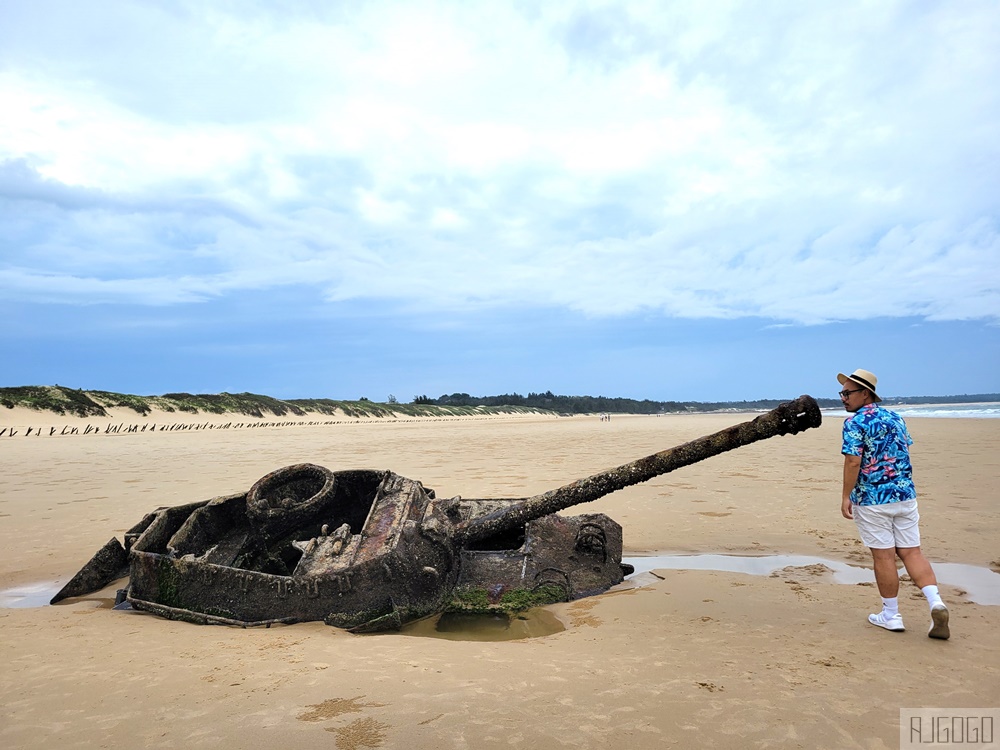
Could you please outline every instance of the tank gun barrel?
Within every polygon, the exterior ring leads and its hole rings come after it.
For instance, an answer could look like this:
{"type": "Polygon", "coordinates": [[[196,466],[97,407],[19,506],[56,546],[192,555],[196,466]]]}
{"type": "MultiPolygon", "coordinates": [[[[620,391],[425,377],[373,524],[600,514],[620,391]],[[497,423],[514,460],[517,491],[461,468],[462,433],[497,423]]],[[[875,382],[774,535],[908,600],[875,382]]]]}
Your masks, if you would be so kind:
{"type": "Polygon", "coordinates": [[[574,482],[554,490],[530,497],[509,507],[461,524],[456,529],[456,538],[463,544],[489,537],[532,520],[580,504],[593,501],[618,490],[637,484],[727,451],[778,435],[793,434],[821,425],[822,418],[818,403],[809,395],[802,395],[754,419],[574,482]]]}

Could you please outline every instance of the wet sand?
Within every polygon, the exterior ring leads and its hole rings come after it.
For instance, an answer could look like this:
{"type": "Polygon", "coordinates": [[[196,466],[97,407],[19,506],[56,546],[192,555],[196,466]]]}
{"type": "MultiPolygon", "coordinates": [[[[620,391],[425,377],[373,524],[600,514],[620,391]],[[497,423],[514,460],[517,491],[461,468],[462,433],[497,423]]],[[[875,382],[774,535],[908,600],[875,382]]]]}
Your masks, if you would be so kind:
{"type": "MultiPolygon", "coordinates": [[[[399,634],[358,636],[315,623],[263,629],[204,627],[109,609],[117,586],[58,606],[0,608],[0,743],[4,747],[151,747],[526,748],[801,747],[896,748],[900,707],[994,707],[1000,705],[1000,606],[974,603],[958,584],[941,585],[952,614],[951,641],[927,639],[927,605],[911,583],[900,590],[906,633],[887,633],[866,623],[879,601],[873,583],[838,583],[821,564],[799,564],[766,574],[661,568],[604,595],[546,608],[566,629],[546,636],[505,641],[450,640],[399,634]]],[[[742,421],[743,414],[642,417],[549,417],[351,422],[229,428],[217,417],[213,428],[108,434],[101,419],[99,435],[49,436],[50,428],[89,422],[0,409],[0,429],[15,427],[20,434],[0,436],[0,590],[47,590],[65,583],[98,548],[155,508],[245,490],[260,476],[283,465],[309,461],[334,469],[386,467],[436,489],[439,495],[518,496],[537,493],[742,421]]],[[[833,414],[820,429],[758,443],[615,494],[578,510],[603,511],[623,525],[627,556],[663,554],[800,555],[852,565],[869,564],[852,523],[839,517],[841,414],[833,414]]],[[[1000,511],[996,487],[1000,469],[1000,419],[910,419],[925,551],[931,560],[1000,571],[1000,511]]]]}

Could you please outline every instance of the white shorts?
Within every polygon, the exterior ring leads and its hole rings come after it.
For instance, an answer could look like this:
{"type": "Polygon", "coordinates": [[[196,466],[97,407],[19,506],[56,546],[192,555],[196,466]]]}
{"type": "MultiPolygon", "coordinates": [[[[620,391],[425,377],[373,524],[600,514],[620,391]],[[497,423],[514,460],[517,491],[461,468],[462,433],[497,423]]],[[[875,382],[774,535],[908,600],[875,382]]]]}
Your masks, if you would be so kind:
{"type": "Polygon", "coordinates": [[[916,499],[905,501],[876,505],[854,505],[853,514],[862,542],[869,548],[882,549],[920,547],[920,537],[918,525],[919,517],[916,499]]]}

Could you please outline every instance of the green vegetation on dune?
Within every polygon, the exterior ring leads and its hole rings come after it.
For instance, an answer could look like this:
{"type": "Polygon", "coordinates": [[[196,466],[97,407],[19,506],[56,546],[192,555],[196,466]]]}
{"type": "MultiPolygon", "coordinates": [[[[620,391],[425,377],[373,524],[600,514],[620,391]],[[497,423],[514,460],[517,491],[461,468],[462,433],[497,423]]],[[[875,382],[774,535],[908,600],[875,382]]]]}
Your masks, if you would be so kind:
{"type": "Polygon", "coordinates": [[[521,406],[503,405],[431,405],[419,403],[401,404],[397,402],[378,403],[367,400],[349,401],[342,401],[327,399],[303,399],[287,401],[307,411],[333,415],[338,411],[352,417],[432,416],[465,416],[479,414],[510,413],[535,413],[548,410],[521,406]]]}
{"type": "Polygon", "coordinates": [[[149,403],[149,399],[143,397],[102,391],[89,391],[85,393],[81,391],[86,396],[106,408],[117,408],[122,407],[129,408],[140,414],[145,415],[149,414],[151,410],[149,403]]]}
{"type": "Polygon", "coordinates": [[[96,416],[108,416],[102,405],[94,400],[85,391],[69,389],[57,385],[55,386],[27,386],[0,388],[0,405],[7,408],[22,406],[38,410],[83,417],[96,416]]]}
{"type": "Polygon", "coordinates": [[[170,412],[225,414],[238,414],[260,418],[269,417],[306,417],[311,414],[335,416],[341,414],[354,418],[389,418],[401,416],[460,416],[511,413],[535,413],[543,410],[521,406],[428,405],[422,404],[379,403],[366,400],[301,399],[283,400],[263,395],[248,393],[232,394],[228,393],[212,394],[167,393],[160,396],[141,396],[103,391],[78,390],[57,386],[0,387],[0,406],[11,408],[18,406],[65,415],[84,417],[107,417],[109,408],[126,408],[146,417],[155,409],[170,412]]]}
{"type": "Polygon", "coordinates": [[[280,416],[290,415],[304,416],[306,411],[290,402],[284,401],[267,396],[249,393],[231,394],[224,392],[220,394],[205,394],[169,393],[159,397],[151,397],[146,400],[159,408],[170,411],[174,410],[193,413],[204,412],[219,414],[230,413],[238,413],[262,418],[265,414],[280,416]]]}

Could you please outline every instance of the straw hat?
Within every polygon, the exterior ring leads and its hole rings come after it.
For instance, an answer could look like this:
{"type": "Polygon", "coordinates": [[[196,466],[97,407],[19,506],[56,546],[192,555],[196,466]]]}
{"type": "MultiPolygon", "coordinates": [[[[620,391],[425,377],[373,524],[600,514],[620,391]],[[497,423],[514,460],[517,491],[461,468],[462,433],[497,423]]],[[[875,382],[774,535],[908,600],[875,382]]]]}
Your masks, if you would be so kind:
{"type": "Polygon", "coordinates": [[[848,380],[870,391],[875,402],[880,402],[882,399],[877,395],[876,390],[878,379],[872,372],[861,369],[857,369],[850,375],[838,374],[837,378],[841,385],[845,385],[848,380]]]}

